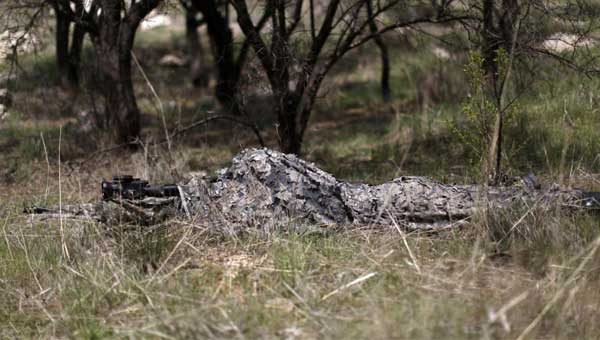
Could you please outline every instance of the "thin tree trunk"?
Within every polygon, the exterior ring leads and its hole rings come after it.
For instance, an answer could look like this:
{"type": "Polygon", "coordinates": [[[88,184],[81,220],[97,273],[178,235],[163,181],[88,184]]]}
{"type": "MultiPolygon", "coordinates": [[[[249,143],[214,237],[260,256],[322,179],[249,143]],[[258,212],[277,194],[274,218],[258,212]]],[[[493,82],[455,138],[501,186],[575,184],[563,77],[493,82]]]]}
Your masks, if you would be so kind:
{"type": "Polygon", "coordinates": [[[495,0],[483,0],[483,13],[482,42],[482,54],[484,61],[484,68],[491,81],[493,91],[495,91],[497,73],[496,54],[497,49],[500,47],[498,33],[495,26],[494,20],[495,0]]]}
{"type": "Polygon", "coordinates": [[[488,91],[485,94],[493,99],[495,110],[495,121],[492,131],[493,135],[489,136],[488,155],[485,165],[485,169],[486,183],[490,181],[492,185],[497,185],[498,170],[495,165],[495,158],[500,130],[502,126],[502,119],[500,109],[498,105],[498,79],[497,50],[501,47],[497,29],[495,25],[495,0],[483,0],[483,23],[481,35],[482,39],[482,45],[481,50],[483,58],[483,68],[486,74],[488,91]]]}
{"type": "MultiPolygon", "coordinates": [[[[378,47],[380,52],[381,64],[381,77],[380,81],[381,85],[381,94],[384,101],[387,102],[391,99],[390,76],[390,62],[388,49],[381,35],[376,35],[374,38],[374,42],[378,47]]],[[[367,10],[367,14],[369,18],[369,27],[372,34],[376,34],[378,31],[377,25],[374,17],[372,5],[370,0],[369,1],[365,1],[367,10]]]]}
{"type": "MultiPolygon", "coordinates": [[[[501,177],[501,165],[504,121],[505,99],[509,80],[510,80],[514,59],[514,53],[520,26],[519,10],[517,2],[513,0],[505,0],[502,2],[503,14],[499,21],[499,27],[492,30],[496,33],[494,45],[496,49],[504,47],[508,55],[508,59],[504,61],[503,67],[505,70],[504,74],[498,74],[498,69],[497,60],[494,60],[494,73],[492,76],[495,106],[496,104],[496,118],[491,138],[488,159],[489,174],[494,185],[499,184],[501,177]]],[[[493,51],[496,58],[498,52],[493,51]]]]}
{"type": "Polygon", "coordinates": [[[190,8],[186,9],[186,37],[189,60],[190,60],[190,74],[192,78],[193,85],[196,87],[204,87],[208,86],[208,76],[202,69],[202,60],[203,50],[198,32],[199,23],[196,17],[198,12],[192,5],[190,8]]]}

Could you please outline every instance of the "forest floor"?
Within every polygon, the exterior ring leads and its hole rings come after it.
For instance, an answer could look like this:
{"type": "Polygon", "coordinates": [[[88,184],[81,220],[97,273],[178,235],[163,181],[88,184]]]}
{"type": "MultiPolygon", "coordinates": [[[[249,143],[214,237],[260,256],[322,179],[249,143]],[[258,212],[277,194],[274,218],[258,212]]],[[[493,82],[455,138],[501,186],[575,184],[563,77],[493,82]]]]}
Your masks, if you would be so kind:
{"type": "MultiPolygon", "coordinates": [[[[75,115],[96,99],[86,90],[74,105],[54,86],[53,59],[43,54],[23,58],[17,80],[9,84],[15,100],[10,117],[0,123],[0,338],[114,338],[382,338],[596,338],[600,332],[597,312],[600,307],[600,233],[598,215],[535,211],[535,207],[477,215],[465,227],[441,234],[402,233],[392,226],[376,229],[350,227],[313,233],[282,230],[265,236],[258,227],[243,235],[232,235],[174,220],[155,226],[101,225],[87,221],[41,220],[22,214],[25,205],[90,202],[100,199],[100,179],[127,172],[157,182],[175,182],[191,171],[211,172],[226,165],[242,148],[259,146],[251,132],[224,122],[203,126],[174,141],[169,148],[152,144],[167,132],[212,114],[217,109],[210,89],[197,89],[188,84],[187,69],[157,66],[163,55],[184,50],[181,31],[160,29],[142,34],[134,51],[141,65],[136,70],[136,90],[143,113],[145,146],[141,152],[93,152],[112,146],[101,134],[78,132],[75,115]],[[142,75],[142,69],[158,95],[157,99],[142,75]]],[[[466,58],[460,51],[444,50],[452,56],[449,60],[432,41],[413,38],[392,40],[392,87],[395,99],[385,104],[378,95],[378,59],[372,47],[357,52],[337,68],[327,81],[307,133],[303,156],[342,179],[375,183],[403,175],[427,175],[446,182],[477,182],[477,146],[465,142],[463,105],[469,89],[464,71],[466,58]]],[[[512,177],[534,171],[543,182],[595,189],[599,187],[600,118],[597,107],[598,80],[559,71],[552,65],[537,65],[544,76],[526,90],[508,127],[505,166],[512,177]]],[[[263,132],[269,147],[276,147],[277,133],[266,103],[249,87],[248,98],[257,102],[250,116],[263,132]]],[[[261,83],[249,78],[247,84],[261,83]]]]}

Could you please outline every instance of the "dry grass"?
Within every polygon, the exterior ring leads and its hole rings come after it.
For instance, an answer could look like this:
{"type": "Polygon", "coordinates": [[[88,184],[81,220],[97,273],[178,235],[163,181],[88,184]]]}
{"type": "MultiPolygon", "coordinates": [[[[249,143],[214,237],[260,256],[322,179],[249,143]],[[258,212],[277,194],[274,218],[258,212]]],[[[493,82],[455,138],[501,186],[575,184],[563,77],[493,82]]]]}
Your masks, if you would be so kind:
{"type": "MultiPolygon", "coordinates": [[[[48,74],[51,64],[44,58],[16,88],[14,116],[0,128],[0,272],[0,338],[340,338],[548,338],[596,338],[600,331],[597,321],[600,295],[597,215],[517,207],[478,216],[460,230],[435,235],[399,233],[393,225],[380,229],[344,228],[303,233],[281,230],[267,235],[252,231],[236,236],[175,219],[158,226],[101,225],[85,221],[64,221],[62,235],[59,221],[42,221],[20,214],[24,205],[59,203],[58,127],[73,120],[55,88],[34,83],[36,76],[48,74]]],[[[460,114],[460,107],[443,104],[416,114],[413,78],[426,73],[431,59],[423,58],[423,52],[405,52],[403,67],[394,67],[393,82],[398,97],[390,105],[379,102],[372,75],[355,75],[369,84],[358,86],[341,71],[330,83],[342,89],[321,101],[306,140],[306,156],[342,178],[376,182],[401,174],[431,175],[449,181],[465,181],[470,165],[465,163],[465,152],[449,132],[447,122],[460,114]]],[[[255,145],[252,134],[226,125],[216,125],[195,131],[175,142],[171,153],[150,143],[139,153],[125,154],[120,151],[103,154],[77,167],[89,151],[108,143],[99,137],[83,139],[66,126],[62,131],[61,200],[70,203],[98,200],[100,180],[117,173],[131,173],[157,182],[177,180],[188,171],[203,170],[209,172],[226,164],[241,147],[255,145]]],[[[563,97],[550,100],[544,91],[523,100],[531,116],[513,136],[522,144],[519,155],[508,164],[517,171],[532,168],[548,182],[561,178],[568,184],[590,188],[598,187],[597,168],[598,115],[586,105],[594,100],[586,88],[598,88],[595,79],[581,86],[564,82],[563,97]],[[575,140],[564,138],[564,109],[567,104],[578,131],[575,140]]],[[[202,115],[215,104],[208,100],[198,109],[199,95],[210,96],[210,90],[195,90],[185,84],[185,70],[168,70],[150,67],[161,52],[142,47],[136,54],[166,108],[163,117],[154,111],[154,96],[139,73],[136,86],[145,120],[147,141],[163,137],[161,117],[171,128],[202,115]]],[[[360,72],[377,74],[375,63],[358,60],[360,72]]],[[[259,123],[267,132],[272,131],[273,121],[261,116],[259,123]]],[[[275,145],[275,134],[265,134],[269,143],[275,145]]],[[[355,58],[372,58],[368,53],[355,58]]]]}
{"type": "MultiPolygon", "coordinates": [[[[20,214],[25,195],[36,194],[42,200],[44,187],[32,185],[13,195],[17,198],[3,206],[0,221],[0,337],[170,337],[234,337],[337,338],[341,337],[398,338],[515,338],[541,315],[530,334],[530,338],[592,338],[599,332],[595,312],[600,303],[596,248],[598,233],[596,216],[516,210],[492,216],[481,216],[463,229],[441,235],[408,234],[405,241],[393,226],[378,230],[357,229],[305,234],[281,231],[270,235],[256,233],[234,236],[175,220],[152,228],[121,225],[106,226],[83,221],[65,221],[65,242],[71,260],[63,255],[58,221],[39,221],[20,214]]],[[[101,175],[76,174],[66,178],[62,186],[65,201],[94,200],[95,188],[87,182],[101,175]],[[88,183],[81,190],[78,183],[88,183]]],[[[56,176],[50,182],[51,202],[56,191],[56,176]]],[[[37,183],[44,183],[44,175],[31,178],[37,183]]]]}
{"type": "MultiPolygon", "coordinates": [[[[59,221],[42,221],[19,213],[26,194],[43,196],[44,186],[32,185],[13,195],[17,198],[3,206],[0,218],[0,337],[65,337],[88,338],[119,337],[179,338],[188,337],[349,338],[516,338],[531,326],[526,338],[592,338],[600,331],[595,312],[600,306],[597,248],[599,244],[596,215],[516,209],[479,216],[461,230],[435,235],[398,233],[394,226],[378,229],[351,228],[309,233],[281,231],[267,235],[256,232],[233,235],[175,220],[152,227],[117,225],[107,226],[85,221],[64,221],[64,245],[59,230],[59,221]],[[61,251],[68,248],[69,258],[61,251]]],[[[79,184],[89,182],[88,174],[76,173],[66,177],[61,186],[65,201],[87,201],[95,198],[94,188],[80,189],[79,184]]],[[[50,193],[56,193],[56,164],[51,164],[50,193]]],[[[45,174],[32,177],[38,184],[45,181],[45,174]]],[[[98,178],[107,169],[98,169],[90,178],[98,178]]],[[[113,160],[117,164],[131,159],[113,160]]]]}

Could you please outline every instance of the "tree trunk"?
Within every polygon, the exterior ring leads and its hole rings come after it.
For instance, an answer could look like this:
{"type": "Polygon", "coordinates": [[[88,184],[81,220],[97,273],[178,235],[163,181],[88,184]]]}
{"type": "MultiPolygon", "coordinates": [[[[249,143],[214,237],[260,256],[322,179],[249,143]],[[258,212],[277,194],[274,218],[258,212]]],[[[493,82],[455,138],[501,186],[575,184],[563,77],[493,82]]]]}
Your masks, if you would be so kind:
{"type": "Polygon", "coordinates": [[[70,26],[71,22],[65,12],[66,11],[65,6],[68,6],[68,1],[59,0],[61,1],[53,2],[56,23],[55,40],[56,47],[55,48],[56,62],[59,86],[66,90],[71,90],[73,86],[70,70],[69,53],[69,42],[70,26]]]}
{"type": "Polygon", "coordinates": [[[501,109],[498,104],[498,77],[497,50],[501,47],[501,43],[497,28],[495,24],[495,0],[483,0],[483,23],[481,35],[482,39],[481,51],[483,59],[483,68],[485,72],[487,80],[487,88],[486,95],[494,102],[495,116],[495,121],[492,130],[493,135],[489,136],[488,155],[485,167],[486,183],[488,182],[494,185],[498,184],[499,173],[500,169],[496,167],[495,157],[498,150],[498,140],[499,134],[502,124],[501,109]]]}
{"type": "Polygon", "coordinates": [[[284,108],[277,112],[278,121],[281,131],[278,132],[280,143],[280,147],[283,152],[297,155],[301,155],[303,141],[312,111],[321,83],[324,78],[323,70],[316,68],[309,74],[305,75],[308,79],[306,85],[292,91],[286,84],[281,84],[275,83],[274,88],[280,88],[274,93],[283,93],[282,97],[275,100],[285,105],[276,106],[276,108],[284,108]]]}
{"type": "Polygon", "coordinates": [[[105,60],[101,67],[104,75],[105,107],[105,114],[108,119],[108,127],[113,130],[117,143],[128,143],[133,141],[138,138],[141,129],[140,120],[140,114],[135,98],[131,76],[131,59],[123,54],[129,54],[129,51],[107,51],[104,55],[105,60]]]}
{"type": "MultiPolygon", "coordinates": [[[[73,29],[71,39],[69,54],[69,79],[70,83],[74,86],[74,88],[78,89],[80,84],[81,55],[83,48],[84,39],[86,34],[86,31],[82,25],[78,23],[73,23],[73,29]]],[[[84,8],[80,2],[76,2],[76,15],[83,15],[84,8]]]]}
{"type": "Polygon", "coordinates": [[[196,17],[198,12],[194,7],[186,8],[186,37],[189,60],[190,60],[190,73],[192,78],[192,82],[195,87],[208,87],[209,77],[202,69],[202,64],[203,50],[198,32],[199,23],[196,17]]]}
{"type": "Polygon", "coordinates": [[[491,138],[490,139],[490,146],[488,155],[487,174],[490,178],[493,185],[497,185],[501,178],[502,173],[501,166],[504,117],[506,91],[514,56],[514,52],[518,31],[515,26],[518,22],[519,8],[517,1],[513,0],[502,0],[502,12],[497,19],[497,25],[494,21],[494,13],[496,13],[494,6],[494,0],[484,0],[484,17],[483,38],[484,42],[483,49],[484,63],[490,84],[490,91],[492,94],[495,105],[496,115],[491,138]],[[498,50],[503,48],[509,57],[508,60],[502,60],[502,68],[498,64],[498,50]],[[503,74],[499,74],[500,67],[504,70],[503,74]]]}
{"type": "Polygon", "coordinates": [[[278,123],[277,128],[277,134],[280,150],[285,153],[299,155],[301,154],[302,134],[299,124],[298,117],[298,109],[301,104],[297,94],[289,89],[288,85],[281,82],[277,82],[270,85],[273,90],[273,99],[275,103],[274,108],[278,123]]]}
{"type": "Polygon", "coordinates": [[[282,118],[278,119],[279,125],[278,132],[280,140],[280,148],[283,152],[291,154],[300,155],[301,153],[302,137],[299,133],[296,124],[296,120],[294,116],[287,114],[283,114],[282,118]]]}
{"type": "MultiPolygon", "coordinates": [[[[74,93],[76,93],[79,87],[79,79],[80,57],[85,31],[81,25],[73,22],[68,14],[70,1],[64,0],[56,0],[51,2],[55,13],[56,27],[55,37],[56,49],[56,60],[59,86],[64,89],[74,93]],[[70,32],[73,25],[72,37],[70,37],[70,32]]],[[[75,15],[83,16],[83,6],[80,2],[76,2],[75,15]]]]}
{"type": "Polygon", "coordinates": [[[217,82],[215,90],[215,96],[221,105],[234,114],[238,114],[236,99],[235,97],[238,85],[239,75],[234,55],[233,36],[227,20],[220,12],[216,0],[192,0],[193,6],[200,11],[207,26],[208,33],[214,47],[214,58],[217,70],[217,82]]]}
{"type": "Polygon", "coordinates": [[[111,130],[118,143],[130,143],[139,138],[141,129],[140,112],[138,108],[133,86],[131,68],[132,60],[131,53],[135,31],[126,23],[112,22],[104,24],[98,37],[93,40],[97,52],[99,68],[101,74],[103,95],[105,100],[105,121],[99,125],[111,130]]]}
{"type": "Polygon", "coordinates": [[[387,47],[381,38],[377,37],[375,41],[380,50],[382,67],[381,74],[381,93],[382,97],[385,102],[389,102],[391,99],[390,74],[390,63],[388,51],[387,47]]]}
{"type": "MultiPolygon", "coordinates": [[[[381,35],[377,35],[374,37],[374,41],[378,48],[379,48],[381,61],[381,76],[380,80],[381,86],[381,94],[384,101],[388,103],[391,98],[391,90],[389,82],[390,78],[390,65],[389,54],[387,46],[384,41],[381,35]]],[[[371,0],[365,2],[367,9],[367,13],[369,20],[369,27],[372,34],[376,34],[378,31],[377,24],[376,24],[372,7],[371,0]]]]}
{"type": "Polygon", "coordinates": [[[91,36],[96,52],[98,67],[100,73],[105,104],[104,110],[105,114],[104,127],[110,129],[117,143],[128,144],[133,148],[138,145],[134,142],[139,139],[141,127],[141,118],[135,95],[132,78],[132,49],[137,28],[143,19],[154,9],[161,4],[162,0],[141,0],[133,2],[128,6],[122,0],[103,0],[98,3],[101,13],[99,22],[94,24],[95,29],[91,36]]]}
{"type": "Polygon", "coordinates": [[[483,0],[483,15],[482,38],[482,55],[484,59],[484,68],[491,82],[493,94],[495,95],[495,89],[497,81],[496,51],[500,46],[499,38],[494,21],[495,0],[483,0]]]}

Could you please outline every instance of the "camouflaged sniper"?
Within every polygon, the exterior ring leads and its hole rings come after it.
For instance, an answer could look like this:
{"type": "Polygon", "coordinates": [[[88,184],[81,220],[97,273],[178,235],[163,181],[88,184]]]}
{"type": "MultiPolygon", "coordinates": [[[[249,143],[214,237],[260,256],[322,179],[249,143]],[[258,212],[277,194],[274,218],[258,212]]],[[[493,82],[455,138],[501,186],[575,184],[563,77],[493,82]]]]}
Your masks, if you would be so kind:
{"type": "Polygon", "coordinates": [[[230,167],[217,171],[213,177],[195,176],[185,183],[169,187],[169,195],[146,195],[109,197],[104,201],[93,204],[74,206],[64,206],[62,212],[74,217],[90,217],[109,223],[116,218],[120,221],[126,218],[142,223],[153,223],[170,216],[179,215],[199,224],[235,230],[249,227],[267,229],[284,226],[292,228],[308,225],[388,225],[394,222],[408,229],[441,229],[459,225],[478,210],[493,207],[504,207],[516,204],[537,204],[548,207],[558,205],[572,208],[595,207],[600,194],[573,189],[563,189],[555,185],[546,189],[539,189],[531,178],[524,178],[523,185],[506,187],[485,187],[474,185],[447,185],[424,177],[403,176],[379,185],[360,184],[341,181],[312,164],[294,156],[267,149],[248,149],[235,156],[230,167]]]}

